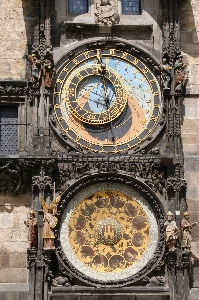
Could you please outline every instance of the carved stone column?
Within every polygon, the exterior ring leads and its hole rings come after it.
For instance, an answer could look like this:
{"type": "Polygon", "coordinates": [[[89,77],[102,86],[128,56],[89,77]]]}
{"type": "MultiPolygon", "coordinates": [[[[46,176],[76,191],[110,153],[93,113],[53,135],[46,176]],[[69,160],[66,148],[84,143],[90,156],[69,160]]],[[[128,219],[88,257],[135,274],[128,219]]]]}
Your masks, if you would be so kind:
{"type": "Polygon", "coordinates": [[[44,290],[45,286],[43,281],[44,273],[43,249],[43,240],[42,236],[43,230],[43,212],[41,202],[41,196],[49,202],[51,201],[53,194],[53,186],[51,177],[47,176],[44,175],[44,171],[43,170],[44,166],[42,164],[42,171],[40,172],[40,176],[34,176],[32,179],[32,192],[33,196],[32,201],[32,207],[37,211],[38,227],[38,246],[36,262],[35,285],[35,298],[32,299],[39,300],[43,300],[44,298],[44,290]]]}
{"type": "Polygon", "coordinates": [[[43,155],[50,155],[50,146],[49,123],[49,113],[50,97],[52,92],[54,75],[55,72],[53,59],[52,54],[51,35],[50,2],[49,0],[43,0],[41,1],[37,1],[37,15],[36,22],[34,30],[34,42],[32,46],[32,54],[28,56],[31,63],[31,78],[32,98],[34,107],[33,112],[33,124],[34,128],[33,135],[33,143],[32,154],[43,155]]]}
{"type": "Polygon", "coordinates": [[[27,253],[27,257],[29,273],[29,300],[34,300],[35,298],[35,291],[36,267],[37,254],[37,250],[28,249],[27,253]]]}
{"type": "Polygon", "coordinates": [[[167,260],[169,275],[169,283],[172,287],[172,299],[174,300],[178,299],[176,297],[176,266],[177,256],[175,251],[171,252],[168,252],[167,256],[167,260]]]}
{"type": "Polygon", "coordinates": [[[179,269],[178,273],[181,275],[178,278],[178,290],[179,300],[188,300],[189,298],[189,276],[191,261],[191,252],[184,252],[184,250],[181,254],[181,255],[179,263],[179,269]]]}

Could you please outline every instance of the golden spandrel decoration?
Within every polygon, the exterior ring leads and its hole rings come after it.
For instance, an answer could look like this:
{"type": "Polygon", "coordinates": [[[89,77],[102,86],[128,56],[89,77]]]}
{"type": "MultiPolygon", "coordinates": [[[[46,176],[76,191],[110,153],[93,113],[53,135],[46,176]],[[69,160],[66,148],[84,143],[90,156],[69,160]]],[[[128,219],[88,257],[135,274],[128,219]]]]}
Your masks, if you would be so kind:
{"type": "Polygon", "coordinates": [[[140,260],[148,246],[150,234],[150,226],[148,218],[144,210],[138,202],[134,198],[127,195],[122,192],[105,190],[107,191],[103,191],[97,192],[87,197],[79,203],[69,219],[69,239],[71,247],[78,259],[87,266],[99,272],[118,272],[131,267],[140,260]]]}

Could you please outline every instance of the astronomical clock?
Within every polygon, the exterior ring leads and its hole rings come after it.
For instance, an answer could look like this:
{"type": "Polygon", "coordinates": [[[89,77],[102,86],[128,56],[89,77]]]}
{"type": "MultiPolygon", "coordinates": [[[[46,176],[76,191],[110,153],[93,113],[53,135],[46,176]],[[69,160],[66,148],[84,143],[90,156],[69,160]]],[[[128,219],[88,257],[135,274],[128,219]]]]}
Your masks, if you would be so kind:
{"type": "MultiPolygon", "coordinates": [[[[177,1],[160,1],[149,8],[148,1],[142,1],[140,16],[121,14],[122,2],[133,13],[135,1],[89,1],[89,11],[84,14],[80,13],[83,3],[87,5],[87,1],[65,1],[62,6],[56,1],[39,1],[35,7],[40,12],[35,21],[34,43],[29,57],[31,69],[30,83],[25,98],[31,107],[27,111],[29,123],[26,132],[31,149],[28,164],[23,161],[23,146],[19,156],[19,161],[12,173],[12,182],[18,171],[20,183],[26,177],[23,168],[32,174],[32,194],[31,209],[35,210],[35,215],[38,220],[38,246],[28,249],[29,278],[31,283],[29,291],[31,300],[56,300],[123,299],[154,300],[183,299],[188,300],[190,251],[183,252],[179,236],[183,212],[187,210],[186,197],[186,182],[183,177],[183,153],[181,137],[181,112],[183,92],[187,80],[181,52],[177,1]],[[50,29],[50,18],[61,21],[50,29]],[[50,39],[52,32],[55,46],[53,55],[50,39]],[[170,235],[169,231],[171,219],[174,229],[170,235]],[[65,20],[66,3],[70,3],[65,20]],[[53,11],[49,8],[57,2],[53,11]],[[29,120],[30,111],[34,113],[29,120]],[[60,28],[60,41],[58,34],[60,28]]],[[[19,109],[21,116],[19,124],[23,126],[26,114],[21,109],[21,103],[19,109]]],[[[10,157],[5,169],[10,169],[13,164],[10,157]]],[[[22,191],[16,184],[16,195],[22,191]]]]}
{"type": "MultiPolygon", "coordinates": [[[[104,287],[111,286],[123,287],[141,280],[159,264],[164,252],[164,210],[160,201],[151,188],[138,178],[138,165],[142,170],[142,176],[146,178],[148,174],[147,167],[149,161],[133,154],[136,149],[148,146],[161,130],[160,122],[162,115],[163,109],[157,63],[145,53],[130,45],[114,41],[103,41],[84,45],[70,52],[60,59],[57,65],[57,73],[53,104],[53,121],[51,125],[61,140],[63,145],[69,145],[73,150],[67,154],[68,164],[63,172],[70,173],[67,183],[67,188],[63,191],[58,209],[58,223],[55,230],[55,239],[58,259],[62,272],[67,274],[75,282],[80,282],[87,285],[104,287]]],[[[156,169],[160,162],[152,157],[153,164],[152,168],[156,169]]]]}
{"type": "Polygon", "coordinates": [[[148,62],[138,57],[131,51],[124,50],[117,48],[113,44],[108,47],[94,45],[86,49],[79,50],[71,59],[66,59],[60,67],[56,81],[56,88],[54,94],[54,113],[61,131],[73,144],[78,146],[85,151],[96,153],[116,153],[128,151],[149,140],[152,134],[157,127],[161,114],[162,109],[161,94],[157,78],[150,68],[148,62]]]}

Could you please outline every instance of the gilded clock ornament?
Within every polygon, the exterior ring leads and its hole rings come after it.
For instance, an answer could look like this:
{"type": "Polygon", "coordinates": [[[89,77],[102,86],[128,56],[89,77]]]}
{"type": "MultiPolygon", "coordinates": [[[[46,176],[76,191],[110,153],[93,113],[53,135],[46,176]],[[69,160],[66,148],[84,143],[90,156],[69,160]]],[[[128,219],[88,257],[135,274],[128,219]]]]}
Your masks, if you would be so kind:
{"type": "Polygon", "coordinates": [[[114,219],[110,218],[105,218],[98,223],[96,227],[96,235],[98,240],[102,243],[106,245],[113,245],[117,243],[120,240],[122,236],[122,228],[120,224],[114,219]]]}
{"type": "Polygon", "coordinates": [[[153,132],[157,125],[161,114],[162,108],[159,85],[156,78],[145,63],[130,53],[113,47],[111,48],[93,49],[80,52],[73,58],[66,61],[58,73],[54,95],[54,112],[61,129],[66,135],[73,142],[86,150],[105,153],[111,153],[129,150],[141,143],[153,132]]]}

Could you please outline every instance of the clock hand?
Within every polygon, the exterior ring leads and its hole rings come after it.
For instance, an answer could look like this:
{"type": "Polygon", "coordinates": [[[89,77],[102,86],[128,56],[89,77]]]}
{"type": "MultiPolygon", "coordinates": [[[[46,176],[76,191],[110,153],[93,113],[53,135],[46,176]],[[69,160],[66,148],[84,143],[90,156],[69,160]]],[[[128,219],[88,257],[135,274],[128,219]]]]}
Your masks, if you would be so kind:
{"type": "MultiPolygon", "coordinates": [[[[109,109],[110,105],[110,100],[108,96],[107,90],[105,77],[106,71],[106,67],[105,63],[102,62],[101,52],[98,52],[98,59],[100,63],[101,67],[100,65],[99,72],[100,72],[103,83],[104,90],[105,96],[105,102],[107,110],[109,109]]],[[[111,141],[115,142],[115,138],[113,132],[112,120],[110,123],[111,141]]],[[[110,119],[110,116],[109,117],[110,119]]]]}
{"type": "Polygon", "coordinates": [[[105,102],[107,110],[109,109],[110,104],[110,100],[108,96],[107,90],[105,77],[106,71],[106,67],[105,63],[102,62],[102,60],[100,61],[101,65],[99,69],[99,71],[101,74],[101,76],[103,84],[104,91],[105,97],[105,102]]]}
{"type": "MultiPolygon", "coordinates": [[[[101,64],[101,69],[102,71],[101,75],[103,83],[104,90],[105,96],[105,102],[107,110],[109,109],[110,105],[110,100],[108,96],[106,84],[105,78],[106,68],[105,64],[101,64]]],[[[113,143],[115,140],[114,133],[113,135],[113,131],[112,120],[110,123],[110,130],[111,134],[110,138],[113,143]]],[[[110,120],[110,115],[109,118],[110,120]]]]}

